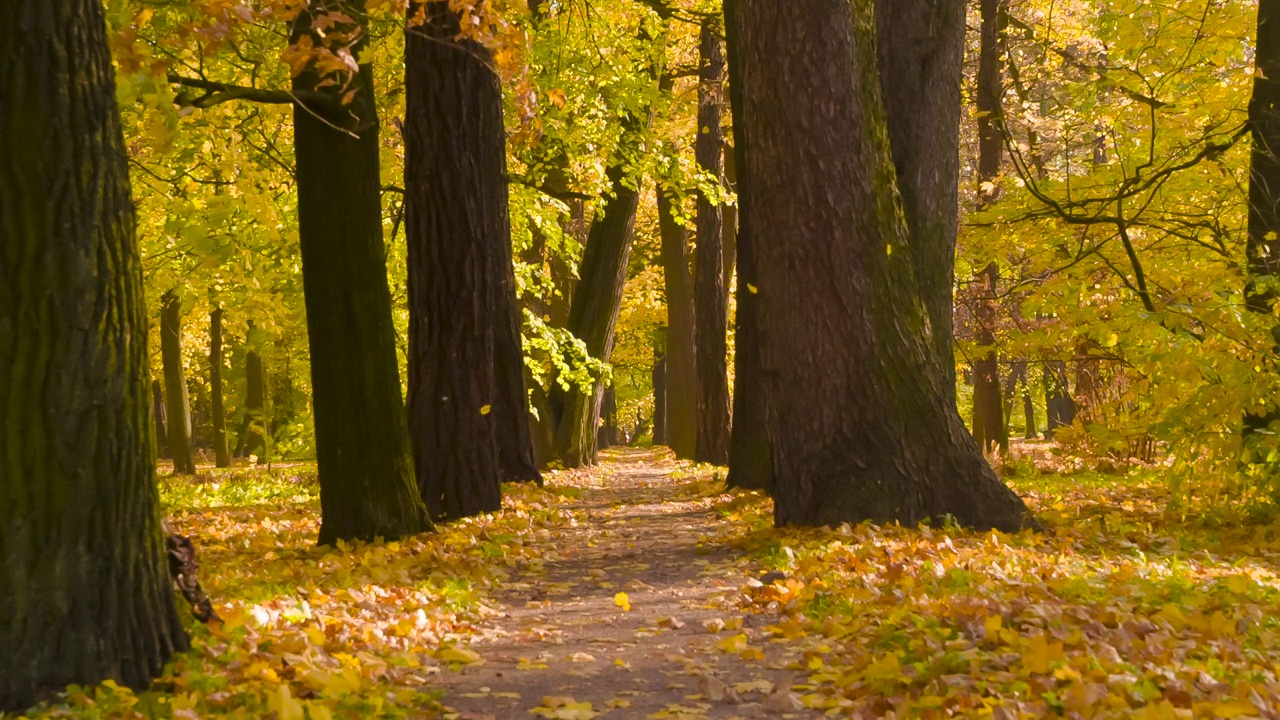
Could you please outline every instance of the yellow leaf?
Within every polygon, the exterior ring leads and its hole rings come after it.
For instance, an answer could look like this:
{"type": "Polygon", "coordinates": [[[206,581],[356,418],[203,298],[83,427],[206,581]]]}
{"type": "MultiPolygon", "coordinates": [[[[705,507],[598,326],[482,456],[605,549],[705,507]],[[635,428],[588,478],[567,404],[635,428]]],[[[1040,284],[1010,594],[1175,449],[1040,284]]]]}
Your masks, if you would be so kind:
{"type": "Polygon", "coordinates": [[[292,697],[289,685],[279,685],[275,694],[268,696],[268,708],[274,711],[279,720],[304,720],[304,712],[301,703],[292,697]]]}
{"type": "Polygon", "coordinates": [[[747,283],[747,288],[750,294],[758,294],[758,288],[754,285],[750,283],[747,283]]]}
{"type": "Polygon", "coordinates": [[[889,680],[899,678],[902,674],[902,669],[898,657],[892,653],[887,653],[883,656],[874,662],[865,669],[863,675],[865,679],[872,680],[889,680]]]}
{"type": "Polygon", "coordinates": [[[482,663],[483,659],[477,652],[464,648],[459,648],[452,646],[445,646],[438,651],[437,656],[441,661],[464,664],[475,664],[482,663]]]}
{"type": "Polygon", "coordinates": [[[491,405],[487,404],[480,407],[480,413],[483,417],[491,413],[491,405]]]}
{"type": "Polygon", "coordinates": [[[746,635],[742,633],[724,638],[718,641],[715,645],[716,648],[724,652],[731,653],[738,653],[746,649],[748,643],[748,639],[746,635]]]}
{"type": "Polygon", "coordinates": [[[624,611],[630,611],[631,607],[628,595],[624,592],[619,592],[614,597],[614,603],[624,611]]]}

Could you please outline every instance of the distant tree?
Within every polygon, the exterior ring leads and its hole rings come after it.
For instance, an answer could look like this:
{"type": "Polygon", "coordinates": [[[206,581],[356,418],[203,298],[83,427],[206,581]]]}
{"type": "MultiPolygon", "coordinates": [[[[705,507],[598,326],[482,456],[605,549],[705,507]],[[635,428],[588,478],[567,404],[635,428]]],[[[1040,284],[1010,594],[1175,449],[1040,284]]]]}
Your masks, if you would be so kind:
{"type": "Polygon", "coordinates": [[[690,270],[691,256],[687,229],[678,221],[669,190],[659,186],[656,192],[660,239],[660,254],[663,270],[667,317],[666,350],[664,365],[664,407],[663,444],[670,446],[678,458],[693,459],[697,445],[698,399],[696,361],[694,278],[690,270]]]}
{"type": "Polygon", "coordinates": [[[181,298],[172,288],[162,296],[160,331],[165,388],[167,401],[168,445],[176,474],[194,474],[195,468],[192,441],[190,406],[182,355],[181,298]]]}
{"type": "Polygon", "coordinates": [[[210,315],[210,381],[212,408],[213,439],[216,467],[221,468],[229,467],[231,463],[226,430],[226,422],[222,381],[223,343],[222,339],[223,331],[223,309],[215,306],[210,315]]]}
{"type": "MultiPolygon", "coordinates": [[[[742,212],[757,260],[761,361],[776,523],[813,525],[866,520],[914,523],[949,516],[968,526],[1017,530],[1033,522],[1023,502],[997,479],[958,416],[946,366],[931,329],[930,295],[917,285],[910,202],[898,203],[899,189],[915,182],[908,172],[900,182],[893,166],[948,166],[948,141],[927,136],[902,153],[891,152],[876,51],[876,28],[870,3],[860,0],[826,0],[816,3],[780,3],[773,0],[734,0],[735,81],[742,84],[733,122],[745,147],[738,173],[746,179],[742,212]]],[[[963,2],[921,2],[919,11],[881,16],[881,23],[918,16],[928,21],[932,42],[893,45],[892,51],[929,57],[959,84],[961,64],[941,62],[949,38],[963,29],[963,2]]],[[[959,120],[958,91],[915,93],[915,113],[959,120]]],[[[948,241],[942,231],[931,231],[936,245],[948,241]]]]}
{"type": "Polygon", "coordinates": [[[187,642],[175,609],[160,526],[141,265],[103,8],[97,0],[21,0],[8,4],[0,35],[0,211],[0,389],[6,420],[0,443],[0,579],[0,712],[20,711],[72,683],[90,685],[109,678],[135,688],[144,687],[187,642]]]}
{"type": "MultiPolygon", "coordinates": [[[[310,59],[293,79],[294,96],[307,104],[294,104],[294,140],[302,269],[311,360],[315,433],[322,516],[319,540],[323,545],[350,539],[397,538],[431,528],[415,482],[407,422],[399,380],[381,214],[378,122],[372,82],[373,66],[364,63],[340,81],[322,75],[310,59]]],[[[302,43],[359,58],[367,40],[363,2],[356,0],[341,3],[313,0],[295,18],[290,39],[295,48],[302,43]]]]}
{"type": "Polygon", "coordinates": [[[406,229],[409,259],[409,409],[420,493],[435,517],[462,517],[500,509],[500,482],[541,479],[534,465],[517,316],[506,180],[506,156],[501,87],[485,46],[473,40],[461,38],[460,17],[445,1],[410,5],[406,30],[406,229]]]}

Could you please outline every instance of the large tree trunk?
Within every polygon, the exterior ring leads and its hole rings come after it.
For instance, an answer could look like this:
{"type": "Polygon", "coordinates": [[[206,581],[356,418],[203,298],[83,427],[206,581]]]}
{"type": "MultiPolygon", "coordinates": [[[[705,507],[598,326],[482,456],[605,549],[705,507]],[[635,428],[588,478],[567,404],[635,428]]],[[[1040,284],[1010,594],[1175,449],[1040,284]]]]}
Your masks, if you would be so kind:
{"type": "MultiPolygon", "coordinates": [[[[332,102],[294,108],[295,144],[300,242],[311,361],[314,419],[322,515],[319,543],[331,544],[341,539],[393,539],[432,528],[415,483],[405,410],[398,375],[381,217],[378,126],[372,84],[372,66],[362,64],[346,88],[318,87],[322,81],[310,68],[294,78],[294,89],[330,92],[332,102]],[[343,90],[354,91],[349,104],[341,104],[343,90]]],[[[294,21],[293,42],[306,35],[317,47],[326,41],[312,25],[320,17],[331,23],[323,35],[332,38],[354,30],[343,16],[324,12],[329,3],[315,0],[294,21]]],[[[340,5],[344,13],[363,23],[363,3],[353,0],[340,5]]],[[[358,58],[360,44],[350,50],[358,58]]]]}
{"type": "Polygon", "coordinates": [[[664,434],[665,442],[680,459],[694,459],[697,447],[698,400],[699,396],[696,363],[694,290],[694,278],[690,270],[690,255],[687,229],[677,221],[671,204],[672,200],[663,187],[657,187],[656,194],[661,244],[660,253],[663,268],[667,314],[667,337],[664,374],[665,382],[665,416],[664,434]]]}
{"type": "MultiPolygon", "coordinates": [[[[972,432],[980,447],[989,452],[996,447],[1005,452],[1008,447],[1008,436],[1004,418],[995,329],[999,272],[997,263],[991,260],[978,276],[979,293],[974,314],[978,356],[973,364],[974,393],[973,398],[974,407],[972,432]]],[[[1002,160],[1001,116],[1002,112],[1002,85],[1000,72],[1002,0],[980,0],[981,20],[979,66],[977,81],[978,132],[979,138],[978,177],[980,185],[978,190],[979,204],[984,206],[995,200],[997,193],[994,184],[998,177],[1002,160]]]]}
{"type": "MultiPolygon", "coordinates": [[[[1276,285],[1280,278],[1280,0],[1260,0],[1258,7],[1256,43],[1256,68],[1248,116],[1252,142],[1246,251],[1249,276],[1246,292],[1246,307],[1254,312],[1272,315],[1277,296],[1276,285]]],[[[1275,405],[1269,404],[1266,411],[1259,414],[1246,413],[1242,429],[1246,438],[1268,428],[1280,413],[1275,405]]],[[[1280,332],[1273,323],[1271,334],[1280,339],[1280,332]]]]}
{"type": "Polygon", "coordinates": [[[655,359],[652,371],[652,383],[654,399],[654,413],[652,442],[654,446],[666,444],[667,385],[666,376],[666,356],[660,356],[655,359]]]}
{"type": "Polygon", "coordinates": [[[176,613],[165,558],[156,485],[147,346],[148,326],[124,145],[115,102],[113,74],[101,4],[95,0],[20,0],[8,4],[0,33],[0,201],[0,410],[7,419],[0,435],[0,689],[0,712],[19,712],[73,684],[89,686],[109,678],[134,688],[144,687],[187,642],[176,613]]]}
{"type": "Polygon", "coordinates": [[[195,466],[191,438],[191,422],[188,392],[182,360],[181,339],[181,299],[173,289],[162,294],[160,333],[165,392],[167,400],[168,443],[173,462],[174,474],[194,474],[195,466]]]}
{"type": "MultiPolygon", "coordinates": [[[[734,386],[729,465],[726,481],[729,486],[745,489],[766,490],[770,487],[772,470],[766,429],[765,390],[760,373],[760,345],[758,307],[758,280],[751,235],[745,210],[749,178],[744,174],[746,148],[744,132],[734,123],[733,162],[738,203],[736,243],[737,248],[738,280],[736,291],[734,386]]],[[[743,63],[739,53],[742,15],[739,0],[727,0],[724,7],[731,111],[734,118],[743,119],[742,103],[743,63]]]]}
{"type": "Polygon", "coordinates": [[[152,395],[153,415],[155,422],[155,439],[159,457],[164,458],[169,458],[167,434],[167,424],[166,420],[167,412],[164,401],[160,380],[152,380],[151,385],[152,395]]]}
{"type": "Polygon", "coordinates": [[[935,352],[942,361],[944,389],[955,396],[955,373],[952,323],[955,249],[958,226],[959,127],[966,5],[965,0],[875,0],[875,9],[879,70],[890,144],[909,235],[909,246],[919,295],[925,305],[935,352]]]}
{"type": "Polygon", "coordinates": [[[537,480],[527,413],[510,244],[501,89],[484,47],[472,41],[456,41],[460,20],[445,1],[410,6],[406,50],[406,233],[409,255],[410,327],[409,409],[420,493],[434,516],[456,518],[497,510],[501,504],[501,480],[537,480]]]}
{"type": "MultiPolygon", "coordinates": [[[[725,465],[728,461],[730,434],[729,398],[727,374],[726,307],[721,208],[698,191],[696,225],[697,249],[695,267],[695,326],[698,387],[697,461],[725,465]]],[[[700,70],[698,128],[695,150],[699,170],[720,180],[722,173],[721,85],[724,79],[724,61],[718,25],[708,18],[703,20],[700,35],[700,70]]]]}
{"type": "Polygon", "coordinates": [[[227,441],[225,413],[222,380],[222,320],[223,312],[221,308],[215,308],[210,314],[210,378],[212,411],[213,441],[216,467],[221,468],[230,467],[231,461],[227,441]]]}
{"type": "MultiPolygon", "coordinates": [[[[1033,522],[1023,502],[998,480],[960,420],[917,288],[908,231],[894,189],[896,180],[881,100],[873,18],[868,2],[779,3],[774,0],[739,0],[742,114],[734,120],[748,148],[740,172],[749,179],[743,211],[758,265],[762,376],[766,385],[768,438],[772,465],[776,523],[813,525],[863,521],[915,523],[949,516],[967,526],[1016,530],[1033,522]]],[[[926,43],[914,49],[926,55],[938,49],[926,43]]],[[[921,97],[921,112],[931,112],[930,97],[921,97]]],[[[950,159],[936,156],[931,163],[945,166],[950,159]]]]}

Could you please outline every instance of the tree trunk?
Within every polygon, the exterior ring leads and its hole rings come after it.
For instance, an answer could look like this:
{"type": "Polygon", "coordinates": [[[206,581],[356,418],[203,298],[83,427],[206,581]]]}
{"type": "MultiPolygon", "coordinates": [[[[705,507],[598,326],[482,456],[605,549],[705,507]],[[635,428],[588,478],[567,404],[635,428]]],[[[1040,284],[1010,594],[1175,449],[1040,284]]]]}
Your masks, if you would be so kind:
{"type": "MultiPolygon", "coordinates": [[[[1272,315],[1277,295],[1277,283],[1280,279],[1280,199],[1275,188],[1280,188],[1280,0],[1260,0],[1258,6],[1256,52],[1256,68],[1248,116],[1252,142],[1246,252],[1249,276],[1246,288],[1246,307],[1254,312],[1272,315]]],[[[1266,411],[1259,414],[1246,413],[1243,424],[1243,434],[1248,438],[1268,428],[1280,413],[1280,409],[1269,402],[1266,411]]],[[[1274,342],[1280,347],[1280,328],[1272,323],[1271,332],[1274,342]]]]}
{"type": "MultiPolygon", "coordinates": [[[[862,521],[916,523],[950,517],[967,526],[1015,531],[1033,522],[1023,502],[998,480],[960,420],[917,288],[906,223],[895,199],[895,176],[881,100],[872,6],[864,0],[826,0],[821,3],[780,3],[775,0],[738,0],[742,113],[734,119],[748,149],[739,170],[748,180],[743,212],[757,260],[761,363],[768,401],[766,426],[772,464],[776,524],[815,525],[862,521]]],[[[950,160],[915,147],[910,155],[944,167],[950,160]]],[[[949,98],[916,98],[926,115],[949,98]]],[[[913,48],[924,55],[938,50],[933,42],[913,48]]],[[[958,84],[961,65],[949,66],[958,84]]]]}
{"type": "Polygon", "coordinates": [[[692,459],[696,454],[699,392],[696,366],[694,278],[690,270],[690,256],[687,230],[677,221],[671,204],[672,200],[664,188],[659,187],[656,193],[661,243],[660,254],[663,267],[667,314],[667,339],[665,361],[665,412],[664,439],[679,459],[692,459]]]}
{"type": "Polygon", "coordinates": [[[145,687],[173,654],[188,648],[176,611],[165,559],[156,484],[147,345],[148,328],[134,215],[102,6],[95,0],[20,0],[9,4],[0,33],[0,213],[0,411],[7,418],[0,436],[0,685],[0,713],[18,712],[75,684],[90,686],[107,679],[135,688],[145,687]]]}
{"type": "MultiPolygon", "coordinates": [[[[991,260],[979,275],[981,293],[976,300],[977,305],[975,313],[978,358],[974,361],[974,420],[972,430],[975,439],[986,453],[997,447],[1002,451],[1008,451],[1008,436],[1004,418],[995,329],[999,272],[997,263],[991,260]]],[[[978,178],[980,185],[978,191],[979,205],[983,206],[995,200],[997,193],[994,183],[998,179],[1002,158],[1001,132],[1002,90],[1000,71],[1002,0],[980,0],[981,20],[979,64],[977,83],[978,132],[979,138],[978,178]]]]}
{"type": "Polygon", "coordinates": [[[615,390],[613,385],[605,388],[602,395],[601,412],[602,421],[597,437],[597,446],[603,449],[619,444],[618,435],[617,410],[615,390]]]}
{"type": "MultiPolygon", "coordinates": [[[[696,224],[697,250],[695,268],[695,307],[696,365],[698,381],[698,412],[696,461],[727,465],[730,436],[729,396],[727,375],[726,308],[721,208],[698,191],[696,224]]],[[[700,171],[719,179],[722,174],[721,86],[724,78],[724,60],[717,23],[708,18],[703,20],[700,33],[700,70],[698,128],[695,151],[700,171]]]]}
{"type": "MultiPolygon", "coordinates": [[[[593,222],[580,267],[580,279],[573,294],[567,329],[585,343],[587,351],[592,357],[609,362],[622,292],[625,282],[639,197],[638,189],[627,182],[639,185],[639,177],[628,180],[626,166],[619,164],[606,170],[613,193],[593,222]]],[[[563,398],[556,437],[556,453],[564,467],[575,468],[596,463],[595,439],[600,413],[603,387],[598,381],[593,390],[587,394],[576,388],[565,393],[556,385],[552,393],[563,398]]],[[[623,131],[634,140],[636,120],[631,118],[632,129],[623,131]]]]}
{"type": "Polygon", "coordinates": [[[502,480],[538,480],[528,420],[510,244],[501,89],[484,47],[472,41],[458,42],[459,18],[445,1],[410,5],[406,47],[406,233],[409,255],[410,324],[409,409],[420,493],[434,517],[459,518],[500,509],[502,480]]]}
{"type": "Polygon", "coordinates": [[[268,427],[265,404],[266,395],[265,390],[266,384],[265,369],[261,354],[251,346],[245,354],[245,375],[246,379],[245,402],[245,412],[235,454],[239,456],[256,455],[259,463],[267,461],[267,445],[265,439],[268,433],[268,427]]]}
{"type": "MultiPolygon", "coordinates": [[[[737,260],[737,236],[738,214],[736,205],[726,205],[721,208],[723,217],[723,279],[725,302],[726,309],[732,289],[732,282],[737,260]]],[[[736,192],[737,184],[737,175],[735,155],[735,149],[731,146],[726,146],[723,156],[724,172],[724,180],[727,188],[736,192]]]]}
{"type": "Polygon", "coordinates": [[[153,415],[155,422],[155,437],[159,458],[169,458],[167,435],[166,409],[160,380],[152,380],[151,384],[152,394],[153,415]]]}
{"type": "Polygon", "coordinates": [[[171,289],[162,295],[160,331],[165,392],[167,400],[168,443],[173,460],[174,474],[194,474],[195,468],[191,439],[191,420],[187,385],[182,361],[181,338],[181,300],[175,291],[171,289]]]}
{"type": "Polygon", "coordinates": [[[958,225],[959,125],[966,8],[965,0],[875,0],[879,70],[890,144],[909,235],[909,245],[918,291],[927,311],[934,349],[942,362],[944,389],[955,396],[955,374],[953,328],[954,259],[958,225]]]}
{"type": "Polygon", "coordinates": [[[1057,427],[1069,426],[1074,422],[1076,411],[1075,403],[1070,392],[1069,381],[1065,361],[1046,361],[1043,371],[1046,403],[1047,429],[1045,435],[1046,439],[1052,439],[1054,431],[1057,427]]]}
{"type": "Polygon", "coordinates": [[[660,356],[655,359],[652,372],[652,382],[654,398],[654,412],[652,444],[656,446],[667,444],[666,432],[667,398],[666,363],[666,356],[660,356]]]}
{"type": "Polygon", "coordinates": [[[212,411],[213,441],[216,467],[221,468],[229,467],[231,463],[227,442],[222,377],[222,320],[223,312],[221,308],[215,308],[210,314],[210,378],[212,411]]]}
{"type": "MultiPolygon", "coordinates": [[[[314,421],[322,515],[319,543],[356,539],[393,539],[432,528],[417,490],[398,370],[380,210],[379,135],[372,83],[372,66],[365,64],[350,80],[351,102],[341,104],[343,89],[319,86],[322,81],[311,68],[294,77],[294,89],[331,92],[332,102],[294,109],[299,232],[312,373],[314,421]]],[[[317,47],[328,37],[364,36],[363,28],[351,27],[348,18],[363,23],[363,3],[353,0],[340,5],[345,14],[326,15],[327,3],[315,0],[294,21],[293,42],[305,36],[317,47]],[[330,25],[323,33],[312,26],[320,18],[330,25]]],[[[350,53],[359,57],[359,42],[350,53]]]]}
{"type": "MultiPolygon", "coordinates": [[[[738,198],[736,243],[738,262],[738,281],[736,291],[734,386],[729,465],[726,481],[729,486],[745,489],[766,490],[770,488],[772,471],[766,427],[765,388],[760,372],[758,281],[753,244],[745,210],[749,177],[744,173],[746,148],[744,132],[734,123],[733,160],[738,198]]],[[[731,112],[735,119],[743,119],[741,86],[744,80],[744,67],[739,53],[742,17],[739,0],[728,0],[724,6],[731,112]]]]}

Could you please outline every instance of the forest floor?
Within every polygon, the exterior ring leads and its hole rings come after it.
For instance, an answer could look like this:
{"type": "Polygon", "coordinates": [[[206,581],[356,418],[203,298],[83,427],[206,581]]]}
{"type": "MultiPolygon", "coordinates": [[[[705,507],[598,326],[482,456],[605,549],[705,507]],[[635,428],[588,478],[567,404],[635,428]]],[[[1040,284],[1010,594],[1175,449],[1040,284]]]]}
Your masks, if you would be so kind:
{"type": "Polygon", "coordinates": [[[507,487],[502,511],[396,542],[317,548],[318,494],[312,464],[211,471],[161,482],[169,525],[197,542],[204,582],[223,621],[206,626],[187,617],[193,644],[148,691],[137,693],[110,684],[69,690],[61,703],[38,708],[30,717],[333,720],[362,717],[556,720],[796,717],[1076,717],[1219,718],[1280,716],[1280,528],[1273,509],[1249,513],[1220,496],[1173,494],[1157,468],[1118,476],[1036,469],[1040,460],[1011,465],[1006,473],[1048,530],[1014,535],[956,529],[862,525],[803,530],[774,529],[768,500],[756,493],[727,492],[714,469],[674,462],[664,450],[613,450],[592,470],[549,473],[547,487],[507,487]]]}

